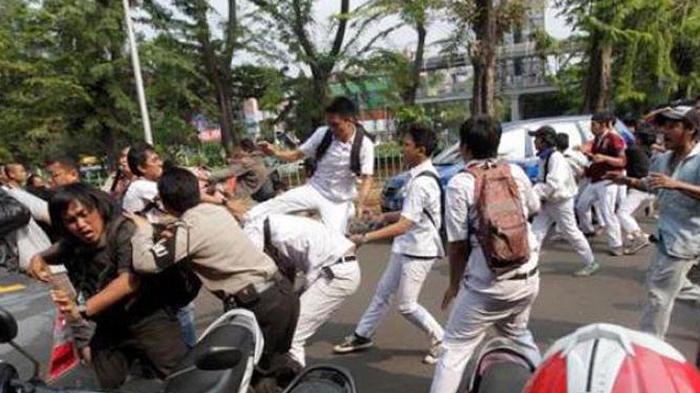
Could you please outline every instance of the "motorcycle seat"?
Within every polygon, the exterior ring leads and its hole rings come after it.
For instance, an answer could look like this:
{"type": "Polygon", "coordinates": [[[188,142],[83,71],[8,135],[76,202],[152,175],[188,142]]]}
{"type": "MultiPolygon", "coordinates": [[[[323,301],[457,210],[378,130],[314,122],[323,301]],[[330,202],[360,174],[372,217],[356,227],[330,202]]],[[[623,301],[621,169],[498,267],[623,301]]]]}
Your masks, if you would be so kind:
{"type": "Polygon", "coordinates": [[[240,385],[246,374],[250,375],[254,366],[252,361],[255,343],[255,338],[252,332],[244,326],[232,325],[222,325],[217,327],[201,339],[191,351],[186,355],[177,371],[170,375],[166,380],[164,393],[225,393],[238,392],[240,385]],[[243,355],[239,364],[230,369],[210,371],[198,369],[195,365],[195,361],[200,353],[213,346],[238,347],[243,355]]]}

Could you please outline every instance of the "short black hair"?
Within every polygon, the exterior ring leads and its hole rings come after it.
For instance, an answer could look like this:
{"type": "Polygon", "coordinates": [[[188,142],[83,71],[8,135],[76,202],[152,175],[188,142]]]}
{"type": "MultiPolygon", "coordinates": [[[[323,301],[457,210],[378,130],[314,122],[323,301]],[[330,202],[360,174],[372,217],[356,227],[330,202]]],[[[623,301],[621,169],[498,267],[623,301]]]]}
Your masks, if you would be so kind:
{"type": "Polygon", "coordinates": [[[343,96],[338,97],[334,98],[326,108],[325,111],[326,114],[336,114],[344,116],[353,116],[357,115],[357,106],[350,98],[343,96]]]}
{"type": "Polygon", "coordinates": [[[63,216],[72,202],[76,201],[83,205],[89,211],[97,210],[104,221],[105,225],[120,213],[120,209],[112,202],[106,193],[86,183],[74,183],[59,187],[51,197],[48,204],[49,213],[53,230],[56,234],[65,239],[77,241],[64,225],[63,220],[63,216]]]}
{"type": "Polygon", "coordinates": [[[54,156],[49,158],[44,162],[47,167],[52,165],[57,164],[65,169],[73,170],[79,173],[79,166],[76,160],[70,157],[66,156],[54,156]]]}
{"type": "Polygon", "coordinates": [[[425,155],[430,158],[437,147],[437,135],[432,129],[424,125],[415,123],[411,123],[404,126],[401,131],[402,135],[409,135],[417,148],[423,147],[425,151],[425,155]]]}
{"type": "Polygon", "coordinates": [[[602,123],[611,124],[615,123],[616,117],[610,112],[606,111],[600,111],[602,112],[597,112],[591,116],[591,121],[602,123]]]}
{"type": "Polygon", "coordinates": [[[502,131],[500,122],[488,115],[479,115],[466,120],[460,128],[460,147],[468,147],[474,159],[480,159],[493,158],[497,157],[502,131]]]}
{"type": "Polygon", "coordinates": [[[198,180],[192,172],[186,169],[179,167],[173,167],[165,171],[158,183],[158,192],[163,203],[166,208],[180,214],[199,204],[201,200],[198,180]]]}
{"type": "Polygon", "coordinates": [[[562,152],[565,151],[569,148],[569,138],[568,134],[564,133],[558,133],[556,136],[556,149],[562,152]]]}
{"type": "Polygon", "coordinates": [[[144,143],[139,143],[134,145],[130,146],[127,156],[127,160],[129,168],[136,176],[143,176],[143,172],[139,168],[139,166],[145,166],[148,158],[149,153],[155,153],[155,149],[150,144],[144,143]]]}

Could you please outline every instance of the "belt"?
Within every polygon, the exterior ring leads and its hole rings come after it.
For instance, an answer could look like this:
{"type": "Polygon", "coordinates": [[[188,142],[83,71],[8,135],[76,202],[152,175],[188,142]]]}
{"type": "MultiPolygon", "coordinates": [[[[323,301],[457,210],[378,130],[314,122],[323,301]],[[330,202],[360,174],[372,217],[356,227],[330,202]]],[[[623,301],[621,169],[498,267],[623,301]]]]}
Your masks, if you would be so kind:
{"type": "Polygon", "coordinates": [[[523,273],[519,273],[507,279],[508,280],[523,280],[532,277],[538,273],[538,267],[534,267],[534,268],[527,272],[523,273]]]}
{"type": "Polygon", "coordinates": [[[343,256],[337,259],[332,265],[345,263],[349,262],[353,262],[357,261],[357,257],[354,255],[345,255],[347,256],[343,256]]]}
{"type": "Polygon", "coordinates": [[[227,310],[231,308],[240,307],[253,303],[259,299],[260,295],[285,279],[278,271],[271,278],[270,280],[256,283],[251,283],[237,292],[224,298],[224,303],[227,310]]]}

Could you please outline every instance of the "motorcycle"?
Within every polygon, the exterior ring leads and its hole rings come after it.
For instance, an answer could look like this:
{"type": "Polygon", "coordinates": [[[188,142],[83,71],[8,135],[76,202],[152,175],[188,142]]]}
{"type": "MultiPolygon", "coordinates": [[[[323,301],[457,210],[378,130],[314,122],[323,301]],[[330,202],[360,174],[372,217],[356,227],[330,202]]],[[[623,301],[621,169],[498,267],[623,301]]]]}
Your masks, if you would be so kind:
{"type": "MultiPolygon", "coordinates": [[[[254,315],[250,311],[242,309],[234,309],[225,313],[208,327],[193,349],[184,358],[180,367],[167,378],[155,393],[247,393],[254,369],[262,354],[263,348],[263,337],[254,315]]],[[[17,323],[12,314],[0,307],[0,344],[8,344],[32,363],[33,370],[31,378],[24,380],[20,379],[17,369],[12,365],[0,360],[0,393],[98,393],[98,390],[61,389],[49,387],[39,376],[39,362],[13,341],[18,333],[17,323]]]]}
{"type": "Polygon", "coordinates": [[[351,374],[347,370],[333,365],[322,364],[309,367],[300,373],[287,387],[283,393],[356,393],[356,389],[354,381],[351,374]]]}
{"type": "Polygon", "coordinates": [[[480,352],[466,389],[460,390],[466,393],[505,393],[520,392],[534,373],[536,366],[511,340],[500,337],[495,337],[488,341],[480,352]]]}

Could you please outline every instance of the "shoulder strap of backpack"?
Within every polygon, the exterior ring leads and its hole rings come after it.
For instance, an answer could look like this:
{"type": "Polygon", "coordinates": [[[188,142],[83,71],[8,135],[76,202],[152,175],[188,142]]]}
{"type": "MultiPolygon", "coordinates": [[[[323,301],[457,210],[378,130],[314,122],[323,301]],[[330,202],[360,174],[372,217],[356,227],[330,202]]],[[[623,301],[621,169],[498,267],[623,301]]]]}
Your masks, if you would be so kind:
{"type": "Polygon", "coordinates": [[[546,183],[548,174],[549,172],[549,168],[550,160],[551,156],[556,152],[554,151],[553,151],[548,154],[545,160],[544,167],[544,171],[543,182],[546,183]]]}
{"type": "MultiPolygon", "coordinates": [[[[419,173],[415,178],[423,176],[433,178],[437,184],[440,194],[440,212],[442,217],[444,217],[445,207],[445,198],[440,179],[433,171],[426,170],[419,173]]],[[[432,215],[425,207],[423,212],[428,218],[434,227],[438,228],[435,218],[432,215]]]]}
{"type": "Polygon", "coordinates": [[[333,135],[330,129],[327,129],[319,145],[316,150],[315,160],[316,162],[320,161],[327,151],[331,144],[333,135]]]}
{"type": "Polygon", "coordinates": [[[269,217],[266,217],[263,222],[263,229],[264,247],[264,251],[270,255],[270,253],[274,251],[274,247],[272,244],[271,237],[271,233],[270,222],[269,217]]]}
{"type": "Polygon", "coordinates": [[[360,124],[356,124],[355,127],[356,129],[351,149],[350,158],[350,169],[356,176],[360,176],[361,172],[361,167],[360,156],[362,145],[366,132],[360,124]]]}

